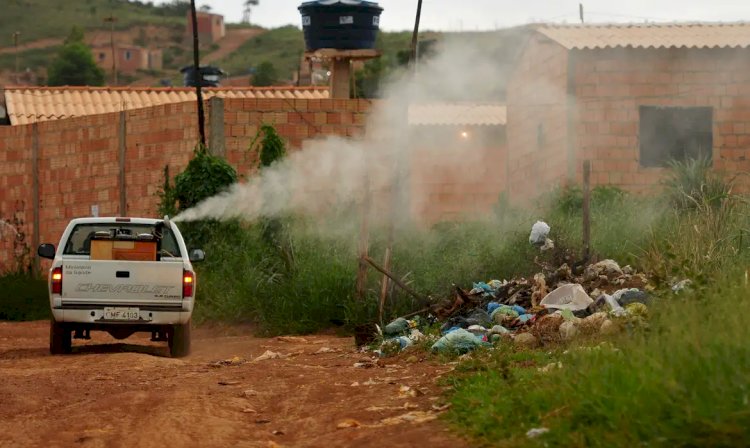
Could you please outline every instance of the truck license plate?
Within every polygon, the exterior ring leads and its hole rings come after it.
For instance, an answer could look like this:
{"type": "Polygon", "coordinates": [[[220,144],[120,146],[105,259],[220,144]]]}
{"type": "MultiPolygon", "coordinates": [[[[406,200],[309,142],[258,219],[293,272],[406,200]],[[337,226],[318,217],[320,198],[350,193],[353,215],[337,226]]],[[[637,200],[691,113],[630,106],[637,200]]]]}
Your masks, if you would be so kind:
{"type": "Polygon", "coordinates": [[[139,308],[132,308],[110,307],[104,307],[104,320],[117,320],[126,321],[139,320],[140,315],[139,312],[139,308]]]}

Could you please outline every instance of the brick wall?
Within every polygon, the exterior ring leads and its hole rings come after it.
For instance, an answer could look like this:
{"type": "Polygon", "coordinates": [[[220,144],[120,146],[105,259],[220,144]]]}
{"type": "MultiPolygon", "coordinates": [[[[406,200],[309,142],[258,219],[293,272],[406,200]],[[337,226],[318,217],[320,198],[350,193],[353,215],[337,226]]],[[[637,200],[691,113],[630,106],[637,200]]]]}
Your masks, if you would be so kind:
{"type": "MultiPolygon", "coordinates": [[[[40,242],[56,242],[71,218],[91,215],[91,205],[98,206],[100,216],[120,215],[119,146],[120,113],[114,113],[37,123],[38,144],[40,242]]],[[[245,99],[224,99],[225,156],[242,175],[251,175],[257,167],[257,153],[248,151],[260,125],[266,123],[274,125],[293,150],[299,148],[303,140],[322,135],[356,136],[363,134],[366,116],[370,108],[369,101],[245,99]]],[[[194,103],[178,103],[122,112],[126,124],[125,155],[126,214],[133,216],[155,216],[158,203],[158,192],[164,180],[163,171],[165,165],[169,165],[172,176],[184,169],[192,156],[197,137],[196,107],[194,103]]],[[[19,230],[24,236],[23,244],[15,244],[17,253],[24,245],[31,248],[33,231],[32,153],[33,125],[0,127],[0,220],[22,223],[19,230]]],[[[0,272],[15,269],[14,238],[9,227],[3,226],[0,236],[0,272]]],[[[206,110],[210,115],[210,108],[207,101],[206,110]]]]}
{"type": "MultiPolygon", "coordinates": [[[[592,182],[599,185],[606,184],[616,185],[635,192],[652,191],[664,174],[663,168],[643,168],[639,161],[639,106],[668,106],[684,107],[707,106],[713,108],[713,161],[716,169],[732,175],[750,171],[750,50],[720,49],[612,49],[575,52],[576,109],[576,134],[580,172],[581,160],[592,159],[592,182]]],[[[746,192],[749,185],[745,176],[741,176],[742,187],[746,192]]]]}
{"type": "MultiPolygon", "coordinates": [[[[96,204],[100,215],[156,216],[165,165],[169,165],[171,177],[184,169],[192,156],[197,138],[196,104],[192,103],[177,103],[116,113],[44,122],[34,125],[0,127],[0,219],[18,223],[24,240],[16,244],[8,227],[0,235],[0,273],[15,268],[16,253],[25,247],[33,250],[33,143],[35,131],[38,139],[38,149],[40,242],[57,242],[69,219],[91,215],[91,207],[96,204]],[[122,134],[124,147],[125,211],[120,211],[120,149],[122,134]]],[[[489,126],[455,128],[439,126],[427,130],[416,128],[414,137],[423,144],[412,153],[409,183],[411,216],[428,225],[444,219],[477,216],[491,211],[505,185],[505,136],[502,128],[489,126]]],[[[224,99],[222,103],[206,102],[208,140],[211,136],[210,118],[214,104],[222,106],[223,120],[218,122],[224,133],[224,149],[214,147],[244,176],[251,176],[257,170],[258,153],[249,149],[263,123],[272,124],[293,151],[301,148],[304,141],[326,136],[361,137],[365,134],[365,124],[372,105],[366,100],[318,100],[224,99]]],[[[391,197],[384,191],[378,191],[383,200],[391,197]]]]}
{"type": "Polygon", "coordinates": [[[410,154],[412,160],[409,183],[411,216],[428,225],[447,220],[470,220],[489,213],[498,202],[506,184],[506,137],[504,128],[495,126],[460,127],[456,126],[419,126],[414,132],[413,139],[422,143],[410,154]]]}
{"type": "Polygon", "coordinates": [[[23,255],[23,248],[31,246],[31,236],[33,232],[33,214],[32,207],[33,197],[31,187],[32,183],[31,142],[32,137],[31,126],[25,127],[0,127],[0,219],[10,224],[0,223],[0,272],[10,269],[14,270],[18,268],[16,260],[23,255]]]}
{"type": "Polygon", "coordinates": [[[530,39],[507,88],[508,114],[508,164],[507,189],[509,198],[514,204],[537,196],[566,178],[568,161],[567,102],[568,80],[567,76],[568,52],[561,46],[539,35],[534,35],[530,39]]]}

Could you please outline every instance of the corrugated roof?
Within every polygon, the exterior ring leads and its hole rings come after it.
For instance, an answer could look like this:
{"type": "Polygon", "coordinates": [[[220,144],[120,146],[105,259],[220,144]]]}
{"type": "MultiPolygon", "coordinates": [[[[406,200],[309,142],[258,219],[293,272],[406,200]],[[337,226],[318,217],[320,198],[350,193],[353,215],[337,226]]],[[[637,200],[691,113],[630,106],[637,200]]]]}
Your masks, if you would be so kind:
{"type": "Polygon", "coordinates": [[[479,125],[504,126],[507,122],[507,115],[506,106],[501,104],[452,103],[425,103],[410,105],[408,113],[409,125],[429,125],[433,126],[442,125],[479,125]]]}
{"type": "MultiPolygon", "coordinates": [[[[10,87],[3,90],[7,112],[12,125],[21,125],[35,122],[115,112],[172,103],[195,101],[196,97],[195,90],[190,88],[88,87],[10,87]]],[[[216,96],[221,98],[320,99],[329,99],[329,91],[327,87],[271,87],[267,88],[250,87],[208,88],[202,90],[206,99],[216,96]]]]}
{"type": "Polygon", "coordinates": [[[750,48],[750,23],[741,22],[739,23],[718,23],[628,24],[586,25],[544,25],[537,27],[537,31],[568,49],[638,48],[750,48]]]}

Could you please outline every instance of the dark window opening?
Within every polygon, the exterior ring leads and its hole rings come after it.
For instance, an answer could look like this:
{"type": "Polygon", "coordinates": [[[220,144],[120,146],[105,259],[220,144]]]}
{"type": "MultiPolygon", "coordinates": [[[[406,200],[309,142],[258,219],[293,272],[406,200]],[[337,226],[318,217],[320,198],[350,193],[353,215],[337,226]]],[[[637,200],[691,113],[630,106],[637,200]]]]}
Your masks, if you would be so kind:
{"type": "Polygon", "coordinates": [[[131,53],[130,51],[126,51],[124,57],[125,55],[125,60],[130,60],[131,58],[131,53]]]}
{"type": "Polygon", "coordinates": [[[693,107],[689,108],[640,106],[640,164],[644,167],[667,167],[670,161],[680,161],[704,158],[711,160],[713,140],[712,128],[713,118],[713,109],[709,107],[693,107]]]}
{"type": "Polygon", "coordinates": [[[100,60],[104,60],[106,56],[105,53],[101,52],[103,53],[99,53],[99,58],[100,60]]]}

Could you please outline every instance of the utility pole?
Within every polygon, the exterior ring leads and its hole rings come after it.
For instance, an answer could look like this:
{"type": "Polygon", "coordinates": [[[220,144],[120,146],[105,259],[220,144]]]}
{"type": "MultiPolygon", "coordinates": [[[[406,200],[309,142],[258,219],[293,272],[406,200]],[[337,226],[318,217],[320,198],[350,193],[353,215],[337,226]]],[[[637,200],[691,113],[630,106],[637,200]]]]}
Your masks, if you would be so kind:
{"type": "Polygon", "coordinates": [[[411,48],[411,62],[416,65],[418,54],[417,55],[418,47],[418,36],[421,17],[422,6],[423,0],[418,0],[417,11],[415,20],[415,24],[412,37],[411,48]]]}
{"type": "Polygon", "coordinates": [[[193,41],[194,65],[196,84],[196,90],[198,113],[198,123],[200,138],[200,143],[204,149],[206,144],[204,125],[205,118],[204,114],[202,92],[202,86],[203,78],[199,63],[200,56],[199,53],[199,40],[198,33],[197,16],[195,4],[195,0],[190,0],[191,10],[192,25],[193,41]]]}
{"type": "Polygon", "coordinates": [[[19,30],[13,33],[14,48],[15,58],[15,81],[16,85],[20,85],[20,77],[19,54],[18,45],[19,37],[21,34],[19,30]]]}
{"type": "Polygon", "coordinates": [[[584,7],[583,3],[579,3],[579,13],[581,24],[584,24],[585,22],[584,11],[584,7]]]}
{"type": "Polygon", "coordinates": [[[114,26],[117,18],[112,15],[104,19],[104,23],[110,23],[110,39],[112,59],[113,85],[117,86],[118,82],[117,69],[116,59],[117,60],[115,49],[114,38],[114,26]]]}

